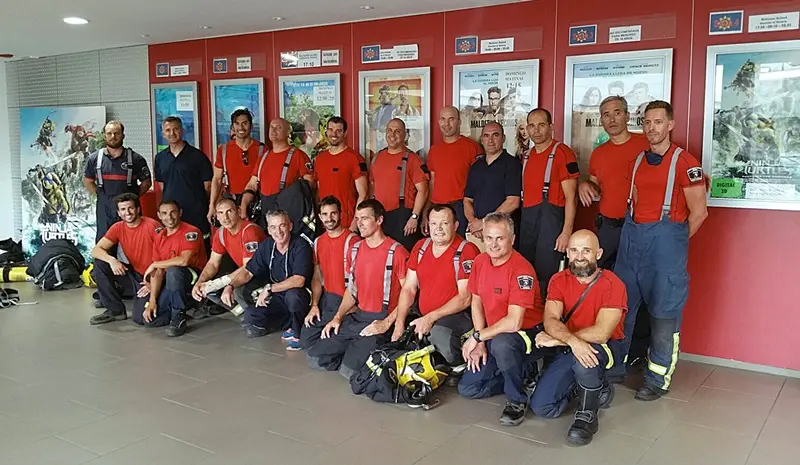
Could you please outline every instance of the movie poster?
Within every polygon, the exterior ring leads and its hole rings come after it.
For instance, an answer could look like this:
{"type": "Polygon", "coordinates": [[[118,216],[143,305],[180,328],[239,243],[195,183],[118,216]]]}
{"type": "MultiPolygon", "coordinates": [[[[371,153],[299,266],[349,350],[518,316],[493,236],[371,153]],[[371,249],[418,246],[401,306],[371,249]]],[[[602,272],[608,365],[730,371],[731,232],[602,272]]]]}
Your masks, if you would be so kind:
{"type": "Polygon", "coordinates": [[[155,151],[157,153],[167,148],[168,143],[162,132],[162,124],[164,119],[169,116],[175,116],[181,119],[184,132],[184,140],[196,147],[200,145],[197,86],[197,82],[185,82],[181,83],[157,84],[151,85],[152,129],[155,151]]]}
{"type": "Polygon", "coordinates": [[[101,106],[53,108],[49,107],[20,108],[20,126],[23,211],[23,232],[22,245],[27,259],[34,255],[45,242],[55,239],[66,239],[74,242],[89,263],[96,233],[95,198],[82,186],[87,155],[105,146],[102,131],[105,121],[105,107],[101,106]]]}
{"type": "Polygon", "coordinates": [[[362,129],[360,151],[368,161],[378,152],[387,147],[385,136],[386,125],[394,118],[399,118],[404,121],[407,131],[407,147],[418,154],[424,161],[427,157],[426,149],[430,146],[430,98],[429,83],[430,69],[420,68],[377,71],[363,71],[359,73],[360,119],[362,129]]]}
{"type": "Polygon", "coordinates": [[[339,73],[334,74],[316,75],[289,76],[280,77],[279,91],[282,96],[280,104],[280,113],[282,117],[289,121],[292,126],[292,144],[301,149],[313,160],[317,154],[327,149],[329,145],[326,135],[327,123],[332,116],[341,116],[339,73]]]}
{"type": "MultiPolygon", "coordinates": [[[[258,78],[248,79],[216,80],[211,82],[213,140],[212,141],[214,148],[231,140],[232,129],[231,116],[234,111],[241,109],[249,110],[253,118],[251,137],[265,143],[265,128],[269,125],[264,122],[263,87],[263,78],[258,78]]],[[[213,153],[216,155],[216,148],[213,153]]]]}
{"type": "Polygon", "coordinates": [[[671,100],[671,75],[672,53],[671,49],[567,57],[567,63],[564,142],[568,144],[576,154],[583,180],[588,176],[589,160],[592,152],[595,148],[608,140],[608,136],[602,128],[599,107],[603,99],[610,96],[621,96],[626,99],[630,116],[628,124],[629,130],[633,132],[642,132],[642,127],[645,107],[651,100],[671,100]]]}
{"type": "Polygon", "coordinates": [[[538,60],[526,60],[498,63],[486,63],[454,66],[453,74],[454,104],[461,112],[461,134],[467,136],[480,143],[482,130],[488,122],[499,122],[503,127],[506,138],[505,150],[513,156],[521,156],[530,146],[527,130],[527,113],[538,106],[538,95],[539,77],[538,60]]]}
{"type": "Polygon", "coordinates": [[[709,47],[707,73],[706,120],[704,138],[704,169],[712,177],[709,205],[775,209],[800,210],[800,40],[768,43],[731,45],[709,47]]]}

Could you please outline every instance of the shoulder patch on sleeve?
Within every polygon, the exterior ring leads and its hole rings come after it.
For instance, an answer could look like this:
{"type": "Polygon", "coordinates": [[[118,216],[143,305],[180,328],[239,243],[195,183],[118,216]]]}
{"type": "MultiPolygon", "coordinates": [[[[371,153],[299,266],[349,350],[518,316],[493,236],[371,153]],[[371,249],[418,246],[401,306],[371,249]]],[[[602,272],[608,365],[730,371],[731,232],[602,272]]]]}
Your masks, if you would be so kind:
{"type": "Polygon", "coordinates": [[[703,180],[703,171],[701,167],[692,167],[687,170],[687,174],[690,181],[691,182],[697,182],[703,180]]]}
{"type": "Polygon", "coordinates": [[[529,275],[521,275],[517,277],[518,286],[520,290],[532,290],[534,281],[533,277],[529,275]]]}
{"type": "Polygon", "coordinates": [[[314,167],[313,162],[309,162],[311,161],[305,163],[306,170],[307,169],[312,172],[314,171],[314,167]]]}
{"type": "Polygon", "coordinates": [[[185,239],[190,242],[195,241],[198,239],[198,233],[196,232],[189,232],[185,234],[185,239]]]}
{"type": "Polygon", "coordinates": [[[473,262],[473,260],[464,260],[462,263],[462,268],[465,274],[470,274],[472,270],[473,262]]]}
{"type": "Polygon", "coordinates": [[[421,166],[421,170],[424,171],[422,172],[429,175],[430,173],[430,171],[427,165],[428,164],[423,163],[421,166]]]}
{"type": "Polygon", "coordinates": [[[155,233],[158,234],[163,230],[164,230],[164,227],[162,226],[157,226],[155,229],[155,233]]]}
{"type": "Polygon", "coordinates": [[[254,241],[250,242],[246,242],[244,246],[245,250],[249,253],[253,253],[257,250],[258,246],[258,242],[257,241],[254,241]]]}
{"type": "Polygon", "coordinates": [[[579,167],[577,162],[570,162],[566,164],[566,168],[569,174],[575,174],[579,173],[579,167]]]}
{"type": "Polygon", "coordinates": [[[368,169],[367,166],[366,162],[360,162],[359,165],[359,169],[363,172],[367,172],[368,169]]]}

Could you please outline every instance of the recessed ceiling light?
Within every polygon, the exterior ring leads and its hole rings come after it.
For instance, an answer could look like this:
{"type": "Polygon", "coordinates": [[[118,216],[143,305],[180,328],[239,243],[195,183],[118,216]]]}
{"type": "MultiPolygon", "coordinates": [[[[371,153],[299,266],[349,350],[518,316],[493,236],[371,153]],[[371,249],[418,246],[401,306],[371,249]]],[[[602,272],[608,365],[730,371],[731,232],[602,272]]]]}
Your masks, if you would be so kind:
{"type": "Polygon", "coordinates": [[[370,10],[374,9],[374,7],[370,5],[366,5],[359,7],[364,10],[370,10]]]}
{"type": "Polygon", "coordinates": [[[279,16],[276,16],[272,18],[275,21],[280,21],[284,20],[284,18],[279,16]]]}
{"type": "Polygon", "coordinates": [[[143,38],[148,38],[151,36],[148,34],[141,34],[140,37],[143,38]]]}
{"type": "Polygon", "coordinates": [[[89,21],[83,18],[77,17],[67,17],[63,18],[63,20],[66,24],[75,25],[84,25],[88,23],[89,21]]]}
{"type": "Polygon", "coordinates": [[[199,27],[204,30],[212,29],[212,26],[204,25],[199,27]]]}

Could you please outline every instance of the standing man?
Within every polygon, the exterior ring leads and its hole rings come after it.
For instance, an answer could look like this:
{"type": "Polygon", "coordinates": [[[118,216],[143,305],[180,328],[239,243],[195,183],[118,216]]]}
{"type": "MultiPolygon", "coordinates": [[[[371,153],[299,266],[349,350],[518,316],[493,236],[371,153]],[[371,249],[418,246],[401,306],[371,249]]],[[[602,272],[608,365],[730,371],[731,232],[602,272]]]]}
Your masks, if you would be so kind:
{"type": "Polygon", "coordinates": [[[422,237],[419,228],[419,220],[428,198],[428,170],[417,154],[410,151],[405,144],[407,132],[404,121],[395,117],[386,125],[386,136],[388,148],[376,154],[371,162],[370,171],[370,180],[372,187],[373,197],[386,207],[382,228],[388,236],[397,241],[408,251],[422,237]]]}
{"type": "Polygon", "coordinates": [[[152,184],[151,174],[145,159],[130,148],[124,148],[123,143],[125,138],[124,125],[115,119],[106,123],[103,131],[106,147],[88,156],[84,171],[84,186],[89,192],[97,194],[96,215],[97,230],[96,237],[96,244],[102,239],[111,226],[119,220],[118,213],[118,207],[114,200],[119,194],[130,193],[139,196],[144,195],[150,188],[152,184]]]}
{"type": "Polygon", "coordinates": [[[430,238],[423,239],[416,244],[409,256],[407,273],[397,308],[392,340],[396,341],[402,336],[409,311],[418,293],[421,317],[415,319],[410,323],[419,337],[430,334],[430,341],[452,369],[448,379],[457,380],[465,367],[461,352],[461,340],[472,328],[472,319],[470,313],[471,295],[467,287],[475,258],[480,252],[476,246],[457,235],[458,224],[455,211],[450,205],[437,205],[430,208],[429,217],[430,238]]]}
{"type": "MultiPolygon", "coordinates": [[[[231,114],[231,122],[233,139],[219,146],[216,153],[211,188],[210,203],[207,218],[210,224],[217,215],[216,209],[217,201],[221,198],[231,198],[239,205],[253,171],[253,167],[260,159],[266,150],[266,145],[251,137],[252,127],[252,114],[246,109],[238,109],[231,114]]],[[[242,219],[247,219],[247,210],[242,208],[239,212],[242,219]]]]}
{"type": "Polygon", "coordinates": [[[483,128],[481,138],[486,154],[478,159],[471,167],[468,174],[464,200],[464,213],[468,222],[466,238],[477,245],[481,251],[485,250],[482,241],[483,218],[493,212],[504,213],[513,215],[520,205],[521,179],[521,166],[518,159],[506,152],[504,148],[505,137],[502,125],[496,122],[489,122],[483,128]]]}
{"type": "Polygon", "coordinates": [[[305,327],[302,332],[301,345],[307,350],[319,340],[322,330],[330,321],[336,313],[343,299],[349,278],[351,250],[354,245],[362,239],[357,234],[344,228],[340,220],[341,203],[335,196],[327,196],[320,201],[319,212],[319,217],[326,231],[314,241],[314,273],[311,285],[312,294],[311,301],[311,309],[305,319],[305,327]]]}
{"type": "Polygon", "coordinates": [[[631,210],[623,225],[618,256],[614,271],[625,284],[628,292],[628,313],[625,318],[624,336],[621,354],[627,356],[640,303],[646,304],[651,316],[651,340],[643,386],[636,392],[635,399],[646,401],[656,400],[668,392],[677,362],[683,308],[688,297],[689,276],[687,270],[689,238],[696,233],[707,216],[705,181],[702,168],[695,157],[670,141],[670,133],[674,127],[673,110],[669,103],[656,100],[649,103],[645,109],[644,130],[650,145],[650,149],[637,157],[632,171],[628,201],[631,210]]]}
{"type": "Polygon", "coordinates": [[[133,307],[133,321],[138,324],[145,324],[142,315],[150,290],[149,284],[143,280],[143,276],[152,261],[153,244],[160,225],[156,220],[141,216],[139,197],[131,193],[123,193],[115,198],[118,213],[122,221],[114,223],[93,249],[91,254],[94,259],[94,278],[97,284],[99,299],[106,310],[90,319],[90,324],[98,325],[128,318],[119,288],[125,287],[121,281],[127,279],[136,294],[133,307]],[[130,265],[124,264],[109,252],[117,245],[130,257],[130,265]]]}
{"type": "Polygon", "coordinates": [[[221,226],[212,239],[212,252],[208,261],[192,289],[192,295],[199,303],[205,296],[219,307],[212,306],[208,313],[214,315],[233,310],[237,303],[246,307],[252,299],[240,288],[236,292],[232,285],[225,286],[221,292],[205,293],[205,283],[220,275],[231,273],[247,264],[265,237],[263,230],[258,226],[245,219],[241,218],[235,201],[230,198],[223,198],[216,203],[216,214],[221,226]],[[226,253],[238,268],[232,269],[222,269],[223,259],[226,253]]]}
{"type": "Polygon", "coordinates": [[[531,408],[536,416],[555,419],[565,411],[573,397],[572,393],[576,383],[579,405],[574,421],[567,434],[567,441],[575,445],[587,445],[598,430],[598,409],[609,407],[614,396],[614,387],[605,378],[605,371],[621,362],[618,347],[623,335],[623,322],[627,307],[627,293],[623,282],[609,270],[601,270],[597,263],[603,253],[596,236],[589,230],[579,230],[571,236],[568,246],[569,269],[557,273],[551,280],[544,315],[544,331],[538,334],[535,341],[537,347],[553,347],[558,348],[555,356],[542,375],[531,398],[531,408]]]}
{"type": "MultiPolygon", "coordinates": [[[[466,233],[468,222],[464,214],[464,194],[470,169],[477,157],[483,150],[479,144],[467,137],[460,135],[460,112],[453,106],[446,106],[439,112],[439,126],[444,142],[431,146],[428,157],[428,167],[430,171],[430,189],[431,193],[428,208],[433,204],[448,204],[455,210],[458,227],[457,233],[463,238],[466,233]]],[[[427,213],[428,207],[423,217],[422,228],[424,233],[428,235],[427,213]]]]}
{"type": "Polygon", "coordinates": [[[530,394],[526,389],[525,381],[534,371],[533,365],[539,356],[533,344],[538,329],[534,329],[542,322],[542,303],[534,269],[512,246],[514,242],[514,227],[512,218],[506,213],[493,213],[484,218],[483,238],[487,252],[476,257],[467,288],[472,295],[472,321],[475,330],[463,346],[462,353],[468,367],[459,384],[459,394],[469,398],[484,398],[505,393],[507,402],[500,418],[500,424],[506,426],[517,426],[524,420],[530,394]]]}
{"type": "Polygon", "coordinates": [[[600,106],[601,122],[610,139],[592,152],[589,164],[589,179],[579,184],[579,197],[584,207],[590,207],[593,201],[599,197],[599,211],[595,223],[597,233],[603,253],[598,262],[598,266],[604,269],[613,270],[619,246],[619,239],[627,207],[627,199],[630,175],[636,157],[650,147],[645,134],[632,134],[628,129],[629,111],[624,97],[613,95],[604,99],[600,106]]]}
{"type": "Polygon", "coordinates": [[[407,251],[397,242],[385,235],[381,227],[385,212],[382,204],[373,198],[358,204],[356,215],[360,233],[364,240],[354,245],[351,250],[351,263],[348,287],[336,314],[322,330],[321,339],[308,350],[309,364],[312,368],[338,372],[348,379],[365,365],[371,351],[388,339],[388,331],[392,324],[406,270],[407,251]]]}
{"type": "Polygon", "coordinates": [[[314,176],[318,184],[317,196],[320,199],[332,196],[339,200],[341,205],[339,222],[347,229],[356,232],[355,211],[356,205],[367,199],[369,192],[368,172],[366,162],[360,154],[347,146],[346,139],[348,126],[346,121],[337,115],[328,120],[327,125],[326,136],[330,144],[328,149],[318,154],[314,161],[314,176]]]}
{"type": "Polygon", "coordinates": [[[184,209],[181,214],[181,220],[201,230],[201,242],[205,242],[206,252],[210,249],[210,226],[207,217],[209,198],[213,175],[211,163],[208,158],[203,152],[189,144],[183,139],[184,133],[181,119],[174,116],[168,116],[162,123],[163,136],[168,140],[168,147],[155,156],[155,178],[162,190],[162,201],[175,201],[184,209]]]}
{"type": "Polygon", "coordinates": [[[579,171],[575,155],[569,147],[553,139],[553,126],[550,111],[538,107],[529,113],[527,130],[534,145],[523,157],[522,192],[522,210],[519,248],[520,252],[535,268],[541,289],[541,295],[545,297],[550,279],[558,270],[572,232],[577,207],[576,196],[579,171]]]}
{"type": "Polygon", "coordinates": [[[247,292],[260,289],[254,306],[248,306],[244,313],[245,331],[248,338],[262,337],[278,327],[283,331],[281,338],[287,342],[287,350],[301,350],[300,339],[302,326],[309,309],[310,296],[307,288],[312,278],[313,269],[311,248],[308,242],[302,238],[292,235],[293,226],[286,212],[278,210],[267,212],[268,233],[270,237],[261,243],[252,259],[232,274],[221,279],[235,288],[246,286],[247,292]]]}
{"type": "Polygon", "coordinates": [[[310,185],[313,184],[312,164],[307,154],[291,145],[289,139],[291,127],[288,121],[282,118],[276,118],[269,123],[269,137],[272,149],[266,152],[254,166],[241,203],[241,209],[246,212],[256,192],[260,195],[262,216],[257,221],[266,226],[266,213],[273,210],[285,210],[290,217],[296,234],[301,234],[301,225],[306,221],[313,223],[313,212],[311,218],[305,217],[308,204],[313,208],[313,200],[310,185]],[[296,182],[302,178],[307,181],[306,185],[296,182]]]}
{"type": "Polygon", "coordinates": [[[153,261],[143,274],[146,282],[149,278],[151,288],[150,299],[143,313],[145,323],[154,326],[170,325],[166,330],[167,337],[176,337],[185,334],[187,328],[186,309],[192,287],[207,260],[206,250],[202,242],[200,229],[181,220],[182,212],[180,205],[175,200],[162,200],[159,205],[158,214],[164,228],[159,230],[153,245],[153,261]]]}

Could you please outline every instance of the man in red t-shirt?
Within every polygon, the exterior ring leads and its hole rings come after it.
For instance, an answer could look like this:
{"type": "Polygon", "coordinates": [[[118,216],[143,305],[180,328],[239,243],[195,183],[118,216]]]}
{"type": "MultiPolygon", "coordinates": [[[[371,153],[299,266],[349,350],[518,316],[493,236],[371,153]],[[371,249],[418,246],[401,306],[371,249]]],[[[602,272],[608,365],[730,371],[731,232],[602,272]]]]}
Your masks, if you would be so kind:
{"type": "Polygon", "coordinates": [[[144,321],[152,326],[162,326],[170,324],[166,331],[167,336],[176,337],[185,334],[187,327],[186,311],[190,297],[190,290],[206,263],[207,257],[200,230],[191,224],[181,221],[181,209],[176,201],[163,200],[159,203],[158,214],[164,228],[159,230],[153,243],[152,262],[144,273],[144,280],[149,280],[151,288],[150,299],[143,313],[144,321]]]}
{"type": "Polygon", "coordinates": [[[405,329],[406,318],[417,294],[419,295],[419,309],[421,316],[410,322],[418,336],[429,335],[429,340],[452,368],[448,383],[454,386],[466,366],[461,353],[461,338],[473,328],[470,312],[471,295],[467,287],[474,260],[480,252],[476,246],[456,234],[458,223],[455,210],[449,204],[434,204],[428,214],[430,238],[420,240],[411,251],[408,262],[408,270],[397,308],[392,341],[399,340],[405,329]]]}
{"type": "Polygon", "coordinates": [[[572,399],[573,389],[577,383],[579,403],[574,422],[567,435],[567,440],[574,445],[587,445],[598,430],[598,408],[609,408],[614,396],[614,386],[605,379],[605,371],[623,361],[618,354],[618,345],[623,336],[624,316],[627,310],[627,295],[625,285],[612,271],[599,269],[598,262],[603,253],[595,234],[587,230],[579,230],[571,236],[568,247],[569,268],[556,274],[551,280],[544,315],[544,331],[536,335],[536,346],[558,348],[555,356],[543,373],[531,398],[531,408],[536,416],[556,419],[564,412],[572,399]]]}
{"type": "MultiPolygon", "coordinates": [[[[649,150],[637,157],[631,175],[629,201],[632,211],[627,215],[621,232],[620,247],[614,271],[626,285],[628,292],[628,309],[621,352],[623,357],[627,356],[640,303],[644,301],[651,316],[651,333],[647,368],[643,385],[634,396],[638,400],[649,401],[658,399],[668,391],[677,362],[683,308],[688,297],[689,276],[687,270],[689,238],[698,230],[707,216],[707,203],[705,181],[702,168],[696,158],[670,141],[670,133],[674,126],[673,111],[670,103],[654,100],[646,106],[644,120],[644,130],[650,144],[649,150]]],[[[625,365],[616,367],[611,374],[616,377],[625,375],[625,365]]]]}
{"type": "MultiPolygon", "coordinates": [[[[439,112],[439,126],[444,142],[432,145],[429,152],[427,165],[430,171],[430,196],[428,207],[434,204],[447,204],[454,208],[459,226],[457,232],[458,236],[465,237],[468,223],[465,216],[463,202],[469,169],[483,151],[480,145],[471,139],[460,134],[460,112],[453,106],[446,106],[439,112]]],[[[426,213],[423,217],[422,225],[423,233],[428,235],[426,213]]]]}
{"type": "MultiPolygon", "coordinates": [[[[299,197],[310,195],[310,188],[304,188],[303,183],[297,182],[302,179],[313,186],[313,166],[307,154],[290,144],[290,123],[282,118],[276,118],[269,124],[269,136],[271,149],[259,159],[257,163],[253,163],[251,176],[242,198],[240,210],[246,212],[257,194],[261,198],[261,217],[254,219],[261,227],[266,228],[266,215],[269,211],[285,210],[292,220],[294,233],[299,234],[301,230],[302,219],[305,213],[302,208],[304,203],[299,197]]],[[[312,205],[314,199],[308,199],[312,205]]]]}
{"type": "Polygon", "coordinates": [[[328,149],[318,154],[314,160],[314,176],[318,184],[317,197],[321,199],[330,196],[337,198],[342,205],[340,221],[344,228],[353,231],[358,231],[354,216],[356,205],[367,199],[369,193],[368,172],[365,160],[359,153],[347,146],[346,139],[348,125],[344,119],[338,116],[334,116],[328,120],[327,125],[326,136],[330,144],[328,149]]]}
{"type": "Polygon", "coordinates": [[[572,233],[577,205],[576,201],[577,181],[579,174],[578,164],[574,152],[566,145],[553,139],[553,127],[551,113],[542,107],[529,111],[527,129],[534,146],[523,155],[522,184],[522,206],[519,247],[520,253],[535,267],[542,297],[546,297],[548,281],[557,272],[564,255],[569,237],[572,233]]]}
{"type": "Polygon", "coordinates": [[[128,318],[119,288],[124,288],[123,279],[129,279],[136,294],[134,301],[132,317],[135,323],[144,324],[142,313],[150,291],[150,285],[143,280],[143,275],[152,261],[153,242],[160,224],[153,219],[141,216],[140,202],[138,196],[132,193],[123,193],[116,197],[117,212],[122,221],[113,224],[92,250],[91,254],[94,259],[93,275],[98,288],[99,299],[106,310],[102,313],[91,317],[90,322],[94,326],[128,318]],[[124,264],[108,253],[118,244],[130,261],[130,265],[124,264]]]}
{"type": "Polygon", "coordinates": [[[357,234],[345,228],[340,221],[341,203],[335,196],[326,196],[319,203],[319,218],[326,231],[316,239],[313,246],[314,272],[311,284],[311,308],[304,321],[305,327],[301,334],[301,346],[307,350],[318,341],[323,329],[331,320],[338,310],[346,290],[349,273],[352,247],[362,239],[357,234]]]}
{"type": "Polygon", "coordinates": [[[505,394],[507,402],[500,418],[500,424],[506,426],[517,426],[524,420],[529,396],[526,379],[535,373],[535,362],[540,356],[533,343],[542,321],[542,302],[534,269],[524,257],[513,249],[514,238],[514,225],[510,215],[503,213],[493,213],[484,217],[482,233],[486,251],[475,259],[467,288],[472,295],[472,319],[475,330],[463,345],[462,354],[468,366],[458,385],[460,395],[470,398],[482,398],[505,394]]]}
{"type": "Polygon", "coordinates": [[[225,286],[221,292],[217,291],[206,293],[204,284],[210,280],[235,271],[246,264],[253,256],[259,245],[265,238],[265,233],[260,227],[246,220],[240,218],[238,209],[234,200],[229,198],[223,198],[216,203],[216,216],[222,226],[212,238],[212,253],[192,290],[192,295],[199,303],[205,297],[215,304],[207,307],[208,314],[215,315],[231,311],[237,314],[241,314],[242,309],[252,304],[252,300],[244,286],[236,289],[231,284],[225,286]],[[226,266],[226,254],[233,263],[226,266]]]}
{"type": "Polygon", "coordinates": [[[586,207],[590,207],[595,200],[599,198],[599,212],[595,222],[597,233],[603,253],[597,264],[602,268],[613,270],[619,246],[619,239],[627,207],[628,188],[630,184],[630,175],[633,163],[639,154],[650,148],[645,134],[632,134],[628,129],[629,113],[627,103],[624,97],[613,95],[604,99],[600,106],[601,123],[609,137],[608,141],[598,147],[592,152],[589,164],[589,178],[579,184],[579,195],[581,203],[586,207]]]}
{"type": "MultiPolygon", "coordinates": [[[[213,177],[211,185],[210,200],[208,215],[208,222],[213,224],[213,220],[217,215],[216,209],[217,201],[221,198],[232,198],[239,204],[252,174],[254,165],[258,163],[260,159],[267,149],[266,145],[252,138],[252,115],[248,109],[238,109],[231,114],[231,126],[233,134],[233,140],[223,142],[218,146],[214,162],[213,177]]],[[[246,208],[240,208],[239,213],[242,219],[247,218],[246,208]]]]}
{"type": "Polygon", "coordinates": [[[419,226],[419,220],[428,198],[428,169],[416,153],[411,152],[405,145],[407,132],[404,121],[396,117],[386,125],[386,138],[388,147],[375,155],[371,162],[369,170],[371,189],[374,198],[387,208],[382,227],[386,235],[400,243],[406,250],[410,250],[422,236],[419,226]]]}
{"type": "Polygon", "coordinates": [[[407,251],[397,242],[385,235],[381,227],[385,212],[383,205],[375,199],[368,199],[357,206],[356,215],[359,231],[364,240],[352,246],[350,273],[347,290],[337,312],[322,330],[321,339],[308,350],[308,361],[312,368],[338,372],[348,379],[363,367],[371,351],[388,340],[388,334],[406,271],[407,251]]]}

